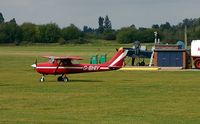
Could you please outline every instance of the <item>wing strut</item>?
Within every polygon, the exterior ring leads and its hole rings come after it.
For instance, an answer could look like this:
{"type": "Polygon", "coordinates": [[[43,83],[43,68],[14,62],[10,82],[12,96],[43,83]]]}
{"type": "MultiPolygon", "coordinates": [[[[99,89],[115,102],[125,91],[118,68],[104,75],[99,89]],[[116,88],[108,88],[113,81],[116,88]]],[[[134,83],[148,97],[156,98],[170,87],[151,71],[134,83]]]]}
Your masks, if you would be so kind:
{"type": "Polygon", "coordinates": [[[55,70],[54,74],[56,74],[59,67],[61,63],[61,61],[60,61],[56,69],[55,70]]]}

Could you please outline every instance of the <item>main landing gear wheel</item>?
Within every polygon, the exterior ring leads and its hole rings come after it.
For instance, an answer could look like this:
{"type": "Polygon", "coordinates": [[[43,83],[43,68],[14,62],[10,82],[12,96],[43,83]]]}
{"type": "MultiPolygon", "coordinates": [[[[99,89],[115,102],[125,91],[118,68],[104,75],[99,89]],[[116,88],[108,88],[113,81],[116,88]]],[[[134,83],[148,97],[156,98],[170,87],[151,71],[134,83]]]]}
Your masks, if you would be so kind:
{"type": "Polygon", "coordinates": [[[69,80],[66,76],[64,77],[63,78],[63,79],[65,83],[70,81],[69,80]]]}
{"type": "Polygon", "coordinates": [[[40,77],[40,82],[45,82],[45,79],[43,74],[41,78],[40,77]]]}
{"type": "Polygon", "coordinates": [[[60,81],[64,81],[62,76],[59,76],[57,79],[57,81],[62,82],[60,81]]]}
{"type": "Polygon", "coordinates": [[[59,76],[57,79],[57,81],[62,82],[68,82],[70,80],[65,76],[59,76]]]}

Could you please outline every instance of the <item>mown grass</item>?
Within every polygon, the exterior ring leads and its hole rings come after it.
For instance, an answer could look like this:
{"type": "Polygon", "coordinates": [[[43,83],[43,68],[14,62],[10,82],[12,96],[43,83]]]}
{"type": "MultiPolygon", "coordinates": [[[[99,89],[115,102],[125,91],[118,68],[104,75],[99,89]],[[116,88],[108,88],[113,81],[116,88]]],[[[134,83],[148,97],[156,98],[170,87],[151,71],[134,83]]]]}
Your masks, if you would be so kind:
{"type": "Polygon", "coordinates": [[[61,124],[70,123],[91,124],[95,123],[100,124],[132,123],[141,124],[170,124],[179,123],[183,124],[200,123],[200,87],[199,78],[200,72],[178,71],[146,71],[118,71],[69,75],[71,82],[66,84],[56,82],[57,76],[46,76],[46,83],[39,83],[40,75],[33,70],[30,66],[34,62],[37,57],[39,62],[45,60],[39,57],[46,54],[63,55],[79,55],[85,58],[84,62],[89,62],[90,55],[108,53],[109,58],[115,53],[115,49],[119,45],[114,45],[98,47],[91,45],[83,45],[79,46],[73,45],[69,46],[46,46],[0,47],[0,123],[4,124],[8,123],[10,124],[15,123],[19,124],[36,123],[53,124],[57,123],[61,124]]]}

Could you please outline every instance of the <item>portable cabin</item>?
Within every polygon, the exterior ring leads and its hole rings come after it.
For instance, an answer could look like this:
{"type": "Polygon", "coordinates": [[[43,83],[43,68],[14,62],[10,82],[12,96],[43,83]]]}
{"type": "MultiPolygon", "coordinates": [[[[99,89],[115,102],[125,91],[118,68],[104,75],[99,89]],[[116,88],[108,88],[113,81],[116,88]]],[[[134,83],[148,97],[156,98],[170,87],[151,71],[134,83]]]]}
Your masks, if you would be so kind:
{"type": "Polygon", "coordinates": [[[155,49],[154,52],[154,66],[161,67],[179,67],[186,68],[186,50],[182,49],[172,49],[174,50],[168,49],[155,49]]]}
{"type": "Polygon", "coordinates": [[[154,54],[154,58],[153,60],[154,66],[161,67],[177,67],[186,68],[187,66],[188,60],[186,59],[188,59],[187,55],[187,50],[185,49],[181,49],[183,48],[179,46],[181,45],[159,45],[159,44],[155,46],[154,54]]]}

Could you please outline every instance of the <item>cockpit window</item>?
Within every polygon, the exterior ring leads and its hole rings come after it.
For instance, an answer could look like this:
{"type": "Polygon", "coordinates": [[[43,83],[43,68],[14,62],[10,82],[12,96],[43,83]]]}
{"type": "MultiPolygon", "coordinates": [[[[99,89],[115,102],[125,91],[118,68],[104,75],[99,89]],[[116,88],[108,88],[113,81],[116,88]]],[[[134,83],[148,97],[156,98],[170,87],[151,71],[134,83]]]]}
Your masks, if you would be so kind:
{"type": "Polygon", "coordinates": [[[53,58],[55,57],[51,57],[49,60],[49,63],[53,64],[57,61],[53,58]]]}
{"type": "Polygon", "coordinates": [[[79,61],[75,60],[71,60],[71,63],[74,64],[80,64],[79,61]]]}
{"type": "Polygon", "coordinates": [[[78,64],[80,63],[76,60],[67,59],[65,60],[61,60],[61,65],[69,65],[74,64],[78,64]]]}
{"type": "Polygon", "coordinates": [[[51,62],[52,64],[56,61],[55,60],[54,58],[51,58],[51,62]]]}
{"type": "Polygon", "coordinates": [[[70,59],[64,59],[66,60],[61,60],[61,65],[71,65],[72,64],[70,59]]]}

